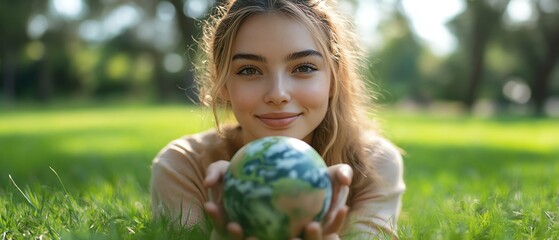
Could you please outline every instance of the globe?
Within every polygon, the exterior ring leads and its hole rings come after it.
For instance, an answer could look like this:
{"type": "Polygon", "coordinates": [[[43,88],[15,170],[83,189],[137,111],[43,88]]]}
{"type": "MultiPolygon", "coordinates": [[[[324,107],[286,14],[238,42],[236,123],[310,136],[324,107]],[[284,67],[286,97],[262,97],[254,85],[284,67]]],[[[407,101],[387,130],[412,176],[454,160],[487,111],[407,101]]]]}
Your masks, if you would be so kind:
{"type": "Polygon", "coordinates": [[[252,236],[260,239],[283,240],[301,236],[305,226],[312,221],[321,221],[330,205],[332,190],[330,179],[327,173],[327,167],[324,161],[314,149],[304,142],[295,138],[279,136],[272,136],[259,139],[251,142],[242,147],[232,158],[229,167],[224,176],[224,189],[223,202],[225,211],[230,220],[240,224],[246,236],[252,236]]]}

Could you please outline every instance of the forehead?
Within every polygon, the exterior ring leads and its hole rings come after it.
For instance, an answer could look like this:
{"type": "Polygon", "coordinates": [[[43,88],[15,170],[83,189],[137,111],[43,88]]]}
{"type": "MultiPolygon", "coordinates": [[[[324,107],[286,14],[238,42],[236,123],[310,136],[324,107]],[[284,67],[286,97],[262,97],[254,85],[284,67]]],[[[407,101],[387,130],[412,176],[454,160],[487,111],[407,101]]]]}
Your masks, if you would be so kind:
{"type": "Polygon", "coordinates": [[[276,54],[284,55],[290,53],[303,50],[315,50],[321,52],[311,32],[302,22],[290,17],[276,13],[267,13],[248,17],[241,25],[233,43],[233,54],[239,53],[276,54]]]}

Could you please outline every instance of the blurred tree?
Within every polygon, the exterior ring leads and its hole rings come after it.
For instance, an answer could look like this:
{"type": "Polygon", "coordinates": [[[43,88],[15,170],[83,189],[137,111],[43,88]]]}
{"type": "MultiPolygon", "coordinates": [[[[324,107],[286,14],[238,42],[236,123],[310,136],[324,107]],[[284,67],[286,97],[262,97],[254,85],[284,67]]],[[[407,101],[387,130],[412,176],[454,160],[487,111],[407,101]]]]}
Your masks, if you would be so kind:
{"type": "MultiPolygon", "coordinates": [[[[195,5],[193,0],[128,0],[106,1],[82,0],[83,12],[75,16],[66,16],[54,7],[56,0],[30,0],[26,1],[0,1],[0,97],[5,102],[23,99],[44,102],[54,98],[82,98],[86,100],[107,97],[146,99],[153,96],[159,101],[184,100],[185,94],[188,99],[197,100],[191,63],[200,37],[200,23],[208,16],[198,4],[206,3],[210,8],[226,0],[197,1],[195,5]]],[[[381,46],[370,52],[369,62],[375,67],[368,69],[382,85],[381,101],[395,102],[402,99],[428,103],[431,98],[460,101],[470,110],[479,97],[498,102],[506,107],[516,105],[503,93],[504,85],[515,78],[524,80],[531,86],[534,111],[541,115],[549,95],[559,93],[559,83],[552,78],[558,74],[559,48],[559,5],[551,0],[531,0],[536,17],[531,23],[510,28],[506,25],[505,10],[510,0],[465,0],[467,9],[448,25],[460,43],[454,52],[446,56],[433,55],[418,39],[411,28],[410,19],[400,6],[401,0],[339,0],[340,8],[351,16],[357,16],[362,3],[366,8],[373,1],[383,14],[374,19],[381,21],[377,29],[382,39],[381,46]]]]}
{"type": "Polygon", "coordinates": [[[76,30],[78,22],[66,21],[59,21],[52,30],[47,31],[41,39],[46,48],[43,60],[40,62],[43,73],[38,74],[40,75],[36,81],[40,81],[39,99],[42,101],[50,101],[56,95],[58,98],[71,96],[75,95],[82,86],[76,70],[72,65],[72,60],[81,43],[76,30]]]}
{"type": "Polygon", "coordinates": [[[541,65],[533,66],[534,75],[534,84],[533,88],[534,92],[535,114],[540,116],[544,114],[544,107],[546,100],[548,97],[548,88],[553,71],[557,64],[559,56],[559,6],[555,9],[548,9],[549,11],[544,11],[540,0],[536,3],[538,16],[538,20],[537,29],[543,37],[543,41],[541,43],[545,49],[544,54],[540,61],[541,65]]]}
{"type": "Polygon", "coordinates": [[[399,11],[395,11],[391,18],[388,19],[381,24],[380,29],[384,38],[384,44],[381,48],[381,50],[369,61],[375,63],[375,70],[383,88],[390,89],[390,96],[381,96],[383,101],[394,102],[399,100],[404,97],[409,97],[415,101],[422,101],[420,85],[421,79],[420,80],[418,61],[423,47],[418,43],[405,16],[399,11]]]}
{"type": "Polygon", "coordinates": [[[14,101],[16,94],[16,86],[17,70],[20,64],[18,56],[28,39],[25,31],[21,29],[26,29],[28,17],[31,10],[32,3],[20,1],[0,1],[0,37],[0,52],[0,64],[2,64],[2,80],[3,96],[6,102],[10,102],[14,101]]]}
{"type": "MultiPolygon", "coordinates": [[[[532,93],[533,112],[536,116],[540,116],[544,115],[544,108],[550,92],[552,91],[551,80],[554,69],[556,68],[559,56],[559,28],[555,27],[559,24],[559,4],[557,4],[555,9],[543,9],[543,0],[532,1],[532,7],[534,11],[531,18],[522,22],[509,22],[505,27],[505,31],[498,35],[498,41],[505,49],[502,51],[507,51],[508,57],[513,58],[514,61],[506,67],[504,78],[508,78],[513,79],[518,78],[524,81],[531,85],[532,93]]],[[[499,60],[501,66],[511,61],[504,56],[499,60]]],[[[499,66],[494,66],[491,68],[496,68],[499,66]]]]}
{"type": "MultiPolygon", "coordinates": [[[[146,47],[145,50],[147,50],[154,60],[153,72],[153,76],[152,80],[154,84],[156,90],[155,94],[158,101],[162,102],[169,101],[171,98],[172,94],[171,94],[174,84],[171,84],[175,81],[171,81],[165,73],[164,64],[163,66],[164,61],[165,51],[162,49],[157,47],[157,45],[154,41],[151,45],[146,47]]],[[[145,10],[152,21],[156,21],[157,17],[157,10],[158,4],[166,1],[148,1],[141,5],[146,8],[145,10]]],[[[174,18],[179,18],[180,15],[182,15],[182,4],[174,8],[176,17],[174,18]]],[[[157,35],[157,30],[153,32],[157,35]]],[[[155,23],[152,27],[156,27],[155,23]]],[[[180,42],[184,41],[182,38],[180,42]]],[[[155,37],[152,39],[155,40],[155,37]]]]}
{"type": "MultiPolygon", "coordinates": [[[[182,49],[186,50],[186,57],[187,69],[190,70],[190,65],[192,61],[192,57],[195,53],[194,52],[196,40],[201,30],[197,26],[197,20],[193,18],[186,16],[182,10],[185,3],[181,0],[171,0],[171,2],[175,8],[178,12],[176,19],[181,36],[181,41],[182,49]]],[[[197,99],[194,86],[194,76],[191,71],[185,71],[184,80],[185,78],[184,88],[186,96],[193,101],[196,101],[197,99]]]]}
{"type": "Polygon", "coordinates": [[[464,14],[468,17],[460,19],[470,21],[468,28],[463,27],[455,28],[457,35],[465,35],[465,38],[458,37],[466,42],[463,43],[470,52],[469,65],[471,68],[469,76],[469,85],[465,96],[463,100],[465,106],[467,110],[472,110],[481,85],[485,68],[485,55],[490,38],[502,27],[502,16],[509,0],[496,0],[492,1],[482,0],[472,0],[467,2],[467,9],[464,14]]]}
{"type": "MultiPolygon", "coordinates": [[[[184,9],[184,5],[188,3],[188,1],[182,0],[170,0],[170,1],[178,12],[176,19],[181,36],[181,41],[182,49],[185,49],[186,62],[189,70],[193,70],[190,65],[193,61],[193,58],[196,53],[197,45],[197,41],[200,41],[199,37],[201,32],[200,26],[200,22],[203,18],[200,20],[186,15],[182,9],[184,9]]],[[[184,79],[185,79],[184,88],[187,98],[194,102],[198,102],[194,79],[194,75],[192,71],[186,71],[184,79]]],[[[226,3],[226,0],[208,0],[209,8],[211,12],[215,7],[226,3]]]]}

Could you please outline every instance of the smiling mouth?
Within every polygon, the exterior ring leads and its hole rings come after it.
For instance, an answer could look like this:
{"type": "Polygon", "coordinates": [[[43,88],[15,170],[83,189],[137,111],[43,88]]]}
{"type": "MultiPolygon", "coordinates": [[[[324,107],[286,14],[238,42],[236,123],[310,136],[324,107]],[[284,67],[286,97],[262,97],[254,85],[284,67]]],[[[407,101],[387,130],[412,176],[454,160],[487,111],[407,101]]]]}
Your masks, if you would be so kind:
{"type": "Polygon", "coordinates": [[[257,115],[256,117],[261,121],[267,126],[271,128],[275,128],[275,129],[288,127],[291,124],[299,118],[302,114],[286,113],[271,113],[269,114],[257,115]]]}

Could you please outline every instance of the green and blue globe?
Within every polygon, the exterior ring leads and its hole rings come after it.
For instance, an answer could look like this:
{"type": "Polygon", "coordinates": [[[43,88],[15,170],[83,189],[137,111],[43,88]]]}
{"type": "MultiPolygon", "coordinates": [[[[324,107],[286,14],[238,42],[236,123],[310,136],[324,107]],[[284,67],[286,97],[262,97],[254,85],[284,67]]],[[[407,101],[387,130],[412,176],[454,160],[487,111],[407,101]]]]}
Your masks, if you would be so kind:
{"type": "Polygon", "coordinates": [[[278,136],[263,138],[250,142],[239,150],[233,157],[229,168],[224,177],[224,197],[223,202],[226,213],[231,221],[237,222],[241,225],[246,236],[252,236],[261,239],[289,239],[301,235],[305,226],[312,221],[321,221],[329,208],[332,194],[332,189],[325,162],[315,150],[304,142],[295,138],[278,136]]]}

